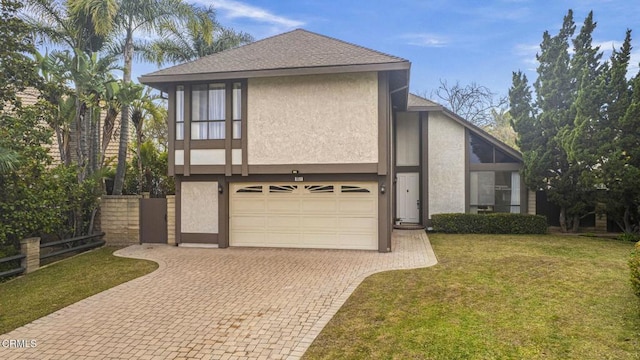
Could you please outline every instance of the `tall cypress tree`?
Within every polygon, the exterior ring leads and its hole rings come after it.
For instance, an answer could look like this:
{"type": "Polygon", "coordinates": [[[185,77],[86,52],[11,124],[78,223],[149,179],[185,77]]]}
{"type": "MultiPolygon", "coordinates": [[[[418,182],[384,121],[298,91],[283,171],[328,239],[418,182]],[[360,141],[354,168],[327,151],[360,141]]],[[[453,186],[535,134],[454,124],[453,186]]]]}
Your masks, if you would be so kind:
{"type": "Polygon", "coordinates": [[[610,60],[611,65],[608,70],[607,83],[606,109],[599,130],[599,134],[604,134],[599,149],[602,161],[600,171],[602,182],[608,191],[604,199],[608,216],[617,223],[622,230],[629,233],[638,231],[640,227],[640,216],[639,212],[640,198],[640,74],[636,75],[631,81],[627,80],[627,75],[631,52],[631,30],[627,30],[625,40],[620,48],[614,51],[610,60]]]}
{"type": "Polygon", "coordinates": [[[534,84],[536,99],[533,103],[525,78],[521,73],[514,73],[513,85],[510,91],[511,112],[514,119],[514,127],[519,136],[519,143],[525,161],[524,181],[531,190],[544,189],[549,200],[560,208],[559,222],[563,231],[577,230],[580,219],[592,210],[595,203],[595,191],[596,177],[592,170],[596,167],[597,159],[592,148],[600,115],[604,79],[602,75],[601,54],[598,47],[593,47],[592,34],[596,26],[591,12],[586,18],[578,35],[574,39],[575,27],[573,12],[569,10],[558,33],[552,37],[548,31],[544,33],[537,59],[539,65],[537,69],[538,76],[534,84]],[[571,42],[573,46],[573,57],[569,51],[571,42]]]}
{"type": "Polygon", "coordinates": [[[537,155],[540,162],[546,165],[536,167],[537,173],[530,176],[535,182],[529,186],[544,182],[548,200],[560,207],[560,225],[563,231],[574,228],[572,211],[576,201],[576,197],[574,192],[577,174],[571,166],[563,141],[566,133],[572,131],[575,114],[572,105],[575,99],[575,89],[576,81],[571,70],[571,59],[569,53],[569,41],[572,37],[576,28],[573,18],[573,12],[569,10],[563,21],[563,25],[557,35],[551,36],[547,31],[543,35],[543,40],[540,47],[540,53],[537,57],[539,64],[537,71],[539,76],[533,84],[536,91],[537,123],[543,136],[547,139],[545,146],[539,150],[543,155],[537,155]]]}

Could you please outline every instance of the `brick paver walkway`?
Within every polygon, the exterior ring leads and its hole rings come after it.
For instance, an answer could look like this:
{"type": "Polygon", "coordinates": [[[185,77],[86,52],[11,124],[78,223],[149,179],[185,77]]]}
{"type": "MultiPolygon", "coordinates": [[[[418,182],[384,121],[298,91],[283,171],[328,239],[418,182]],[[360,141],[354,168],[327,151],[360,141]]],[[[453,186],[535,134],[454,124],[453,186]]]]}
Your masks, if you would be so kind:
{"type": "Polygon", "coordinates": [[[117,255],[154,260],[160,264],[157,271],[81,301],[6,334],[0,336],[0,359],[204,359],[295,359],[300,357],[327,323],[366,276],[385,270],[434,266],[436,259],[424,231],[394,231],[392,253],[361,251],[239,248],[219,249],[178,248],[164,245],[137,245],[118,251],[117,255]],[[9,340],[35,340],[37,347],[19,348],[7,346],[9,340]]]}

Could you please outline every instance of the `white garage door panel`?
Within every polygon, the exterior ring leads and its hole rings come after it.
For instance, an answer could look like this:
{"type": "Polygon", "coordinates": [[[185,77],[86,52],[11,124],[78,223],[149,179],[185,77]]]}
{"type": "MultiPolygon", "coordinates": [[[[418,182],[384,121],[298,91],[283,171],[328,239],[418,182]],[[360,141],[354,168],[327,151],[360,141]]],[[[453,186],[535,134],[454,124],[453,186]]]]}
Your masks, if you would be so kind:
{"type": "Polygon", "coordinates": [[[301,224],[304,228],[316,231],[328,231],[333,232],[333,229],[337,228],[338,224],[338,219],[334,216],[329,217],[325,216],[304,216],[301,220],[301,224]]]}
{"type": "Polygon", "coordinates": [[[312,248],[357,249],[376,250],[378,246],[377,185],[374,181],[370,183],[272,183],[232,184],[230,200],[230,246],[285,247],[312,248]]]}
{"type": "Polygon", "coordinates": [[[300,210],[300,203],[298,199],[283,199],[279,196],[275,197],[269,197],[267,203],[267,207],[268,211],[272,212],[289,213],[298,213],[300,210]]]}
{"type": "Polygon", "coordinates": [[[292,215],[288,215],[274,216],[274,214],[267,217],[267,229],[273,231],[280,231],[289,230],[293,232],[294,230],[289,229],[294,229],[300,227],[300,221],[299,217],[292,215]]]}
{"type": "Polygon", "coordinates": [[[235,199],[234,206],[238,213],[247,214],[264,214],[266,207],[266,200],[259,198],[252,197],[254,198],[241,198],[235,199]]]}
{"type": "Polygon", "coordinates": [[[342,214],[352,214],[367,215],[376,210],[377,210],[377,204],[374,200],[360,199],[355,199],[352,198],[348,199],[342,199],[339,203],[339,207],[338,211],[342,214]]]}
{"type": "Polygon", "coordinates": [[[329,198],[322,198],[324,199],[316,198],[306,199],[302,203],[301,207],[302,211],[306,214],[314,214],[333,213],[337,212],[337,201],[333,195],[329,198]]]}

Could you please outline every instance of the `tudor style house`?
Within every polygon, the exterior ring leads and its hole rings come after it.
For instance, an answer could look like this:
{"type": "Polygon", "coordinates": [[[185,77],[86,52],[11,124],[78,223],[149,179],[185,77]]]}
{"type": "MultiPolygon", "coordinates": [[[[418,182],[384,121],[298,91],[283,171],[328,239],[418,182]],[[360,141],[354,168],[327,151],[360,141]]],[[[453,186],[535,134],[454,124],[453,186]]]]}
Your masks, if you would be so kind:
{"type": "Polygon", "coordinates": [[[169,94],[169,172],[176,177],[176,244],[213,244],[220,247],[237,246],[360,249],[391,251],[391,235],[394,220],[428,226],[432,214],[456,212],[526,212],[526,194],[519,175],[522,160],[520,154],[440,105],[408,93],[410,61],[303,30],[286,33],[142,76],[139,81],[169,94]]]}

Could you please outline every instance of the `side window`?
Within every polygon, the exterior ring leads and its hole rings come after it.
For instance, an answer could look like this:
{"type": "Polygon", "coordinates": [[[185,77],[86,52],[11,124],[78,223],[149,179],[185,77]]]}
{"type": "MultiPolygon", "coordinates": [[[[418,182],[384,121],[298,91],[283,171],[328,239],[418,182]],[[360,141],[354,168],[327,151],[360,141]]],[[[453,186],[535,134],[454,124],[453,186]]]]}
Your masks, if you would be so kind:
{"type": "Polygon", "coordinates": [[[176,86],[176,111],[175,115],[176,123],[176,140],[184,140],[184,86],[176,86]]]}

